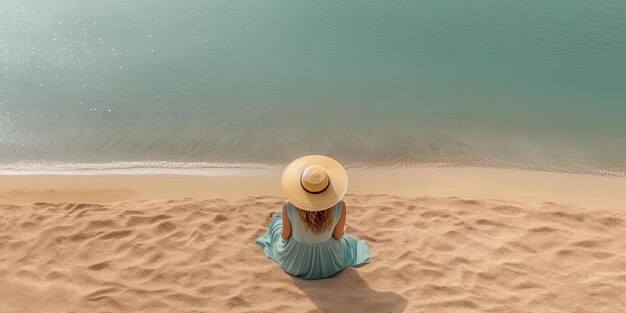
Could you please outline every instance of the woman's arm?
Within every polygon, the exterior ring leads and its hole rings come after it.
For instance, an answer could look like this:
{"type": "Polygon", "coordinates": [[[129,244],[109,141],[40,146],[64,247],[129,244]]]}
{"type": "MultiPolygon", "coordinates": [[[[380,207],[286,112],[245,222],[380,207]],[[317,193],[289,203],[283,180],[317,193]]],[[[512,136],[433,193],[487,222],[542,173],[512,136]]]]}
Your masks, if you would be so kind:
{"type": "Polygon", "coordinates": [[[282,214],[283,226],[281,234],[282,240],[286,240],[290,238],[292,233],[292,227],[287,213],[286,204],[283,204],[282,209],[282,214]]]}
{"type": "Polygon", "coordinates": [[[340,218],[335,228],[333,233],[333,237],[338,240],[342,238],[344,234],[345,225],[346,217],[346,208],[347,208],[345,203],[342,199],[341,204],[342,206],[342,210],[340,218]]]}

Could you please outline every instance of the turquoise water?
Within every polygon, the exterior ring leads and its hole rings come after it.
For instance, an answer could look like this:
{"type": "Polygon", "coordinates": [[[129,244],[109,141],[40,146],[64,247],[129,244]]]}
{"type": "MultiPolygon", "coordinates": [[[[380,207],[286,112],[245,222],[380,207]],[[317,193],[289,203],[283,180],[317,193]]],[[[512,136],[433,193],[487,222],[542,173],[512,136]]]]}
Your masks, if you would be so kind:
{"type": "Polygon", "coordinates": [[[158,1],[4,0],[0,5],[0,169],[90,168],[127,167],[279,166],[300,155],[312,153],[329,154],[350,166],[478,165],[593,172],[626,172],[626,1],[468,1],[464,0],[410,1],[158,1]]]}

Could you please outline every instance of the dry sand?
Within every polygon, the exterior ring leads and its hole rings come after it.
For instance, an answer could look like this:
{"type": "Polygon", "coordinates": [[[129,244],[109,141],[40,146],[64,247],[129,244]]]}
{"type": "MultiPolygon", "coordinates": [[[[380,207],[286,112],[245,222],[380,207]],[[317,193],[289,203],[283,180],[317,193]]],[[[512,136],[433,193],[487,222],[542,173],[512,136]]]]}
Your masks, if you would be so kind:
{"type": "MultiPolygon", "coordinates": [[[[27,203],[0,205],[0,312],[398,312],[626,312],[626,213],[620,187],[624,178],[608,179],[581,175],[568,182],[548,182],[544,190],[563,188],[574,194],[579,188],[601,187],[576,195],[591,204],[596,194],[606,193],[594,210],[550,202],[516,201],[509,198],[537,200],[550,196],[530,188],[508,191],[517,197],[510,197],[474,186],[467,191],[455,185],[417,197],[365,194],[385,186],[372,184],[369,190],[360,185],[358,174],[352,172],[358,193],[348,194],[348,232],[369,242],[373,262],[356,269],[350,268],[327,280],[305,281],[288,276],[255,245],[254,240],[266,231],[269,212],[276,210],[282,199],[275,196],[239,196],[232,190],[228,198],[160,200],[139,200],[133,198],[150,195],[149,188],[127,189],[128,177],[109,176],[103,186],[77,185],[75,178],[21,176],[0,178],[0,202],[27,203]],[[442,192],[459,193],[460,197],[442,196],[442,192]],[[31,202],[44,198],[55,202],[31,202]],[[68,196],[82,200],[66,201],[68,196]],[[109,179],[119,179],[116,186],[109,179]],[[488,194],[482,200],[480,192],[488,194]],[[57,198],[45,198],[55,193],[57,198]]],[[[239,186],[241,192],[250,192],[250,186],[242,177],[217,183],[207,178],[200,181],[225,188],[239,186]]],[[[167,183],[153,177],[136,176],[164,187],[162,197],[180,195],[167,193],[167,183]]],[[[568,196],[556,192],[550,198],[567,201],[568,196]]],[[[265,185],[269,194],[277,193],[274,185],[265,185]]],[[[167,180],[175,191],[178,178],[167,180]]],[[[509,186],[500,182],[500,192],[506,192],[509,186]]],[[[395,178],[406,185],[409,178],[395,178]]],[[[261,179],[270,182],[271,175],[261,179]]]]}

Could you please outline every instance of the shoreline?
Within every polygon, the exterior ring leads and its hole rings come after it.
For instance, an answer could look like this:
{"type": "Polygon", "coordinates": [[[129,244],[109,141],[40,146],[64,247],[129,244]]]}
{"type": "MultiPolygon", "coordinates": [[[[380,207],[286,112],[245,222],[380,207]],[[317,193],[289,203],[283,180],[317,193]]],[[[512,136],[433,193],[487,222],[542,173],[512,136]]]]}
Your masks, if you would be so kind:
{"type": "MultiPolygon", "coordinates": [[[[626,178],[622,177],[549,172],[525,170],[473,167],[443,167],[439,168],[396,168],[388,169],[348,168],[350,180],[348,194],[385,194],[408,197],[457,197],[469,199],[497,199],[527,203],[542,203],[549,202],[596,210],[611,210],[626,209],[626,178]]],[[[37,202],[77,202],[106,203],[137,199],[221,198],[228,199],[262,195],[281,196],[280,177],[282,170],[273,169],[211,168],[201,175],[190,171],[188,175],[175,168],[176,173],[158,172],[146,172],[130,173],[126,170],[104,170],[85,171],[81,173],[25,174],[9,175],[0,172],[0,203],[22,204],[37,202]]]]}
{"type": "MultiPolygon", "coordinates": [[[[13,175],[81,175],[161,174],[203,176],[228,175],[234,173],[262,170],[282,170],[287,164],[240,163],[206,162],[145,161],[97,163],[72,163],[27,161],[15,163],[0,164],[0,176],[13,175]]],[[[533,166],[529,165],[509,163],[447,163],[409,163],[390,165],[359,163],[348,163],[344,164],[345,169],[360,170],[399,170],[404,169],[408,170],[417,169],[456,169],[471,168],[513,170],[539,172],[588,175],[608,177],[626,177],[626,171],[621,171],[593,168],[563,168],[537,165],[533,166]]]]}

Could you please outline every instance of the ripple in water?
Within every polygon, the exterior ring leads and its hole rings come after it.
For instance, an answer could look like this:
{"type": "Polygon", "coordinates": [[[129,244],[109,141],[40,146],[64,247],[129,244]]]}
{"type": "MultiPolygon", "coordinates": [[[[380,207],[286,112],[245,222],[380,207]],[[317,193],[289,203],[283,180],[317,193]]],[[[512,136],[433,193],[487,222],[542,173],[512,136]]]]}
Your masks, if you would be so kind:
{"type": "Polygon", "coordinates": [[[479,3],[456,0],[432,2],[398,1],[392,4],[372,1],[334,3],[223,1],[189,1],[182,4],[142,0],[119,4],[65,0],[51,2],[6,0],[0,13],[0,170],[61,170],[145,168],[280,167],[301,154],[315,153],[328,154],[351,166],[397,167],[410,166],[492,166],[617,175],[626,171],[626,89],[622,88],[626,77],[626,6],[622,1],[572,3],[565,6],[560,1],[535,1],[520,3],[479,3]]]}

